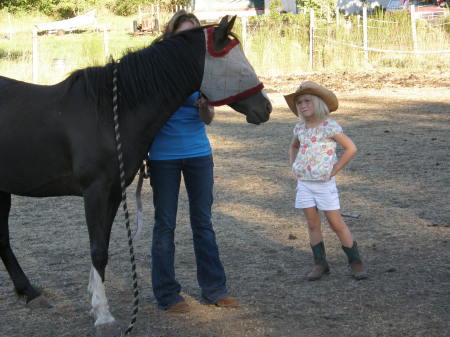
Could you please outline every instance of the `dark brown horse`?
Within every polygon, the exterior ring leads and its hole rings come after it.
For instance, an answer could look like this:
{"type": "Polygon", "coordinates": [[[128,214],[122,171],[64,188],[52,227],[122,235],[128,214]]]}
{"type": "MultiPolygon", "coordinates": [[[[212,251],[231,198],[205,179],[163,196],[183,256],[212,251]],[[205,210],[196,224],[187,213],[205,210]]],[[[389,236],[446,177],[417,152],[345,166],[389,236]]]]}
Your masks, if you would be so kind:
{"type": "Polygon", "coordinates": [[[15,257],[10,245],[8,223],[12,195],[43,197],[72,195],[83,197],[90,242],[92,265],[89,287],[96,327],[115,321],[109,311],[103,283],[105,276],[111,227],[121,200],[121,194],[112,109],[112,67],[118,68],[119,117],[126,185],[130,184],[138,170],[155,134],[190,94],[200,89],[208,96],[210,82],[204,80],[217,68],[224,68],[223,56],[235,58],[225,64],[228,80],[214,85],[212,92],[216,99],[226,103],[246,116],[248,122],[258,124],[268,120],[271,109],[270,102],[261,90],[262,86],[259,82],[238,92],[232,92],[226,97],[220,97],[222,86],[241,83],[252,83],[246,76],[257,79],[253,69],[242,54],[229,52],[234,48],[241,48],[230,34],[234,21],[225,19],[218,26],[204,27],[184,32],[154,45],[125,55],[118,64],[112,62],[102,67],[92,67],[75,71],[66,80],[52,86],[36,85],[0,77],[0,255],[18,293],[25,296],[27,302],[46,304],[38,289],[33,288],[15,257]],[[228,64],[240,65],[228,69],[228,64]]]}

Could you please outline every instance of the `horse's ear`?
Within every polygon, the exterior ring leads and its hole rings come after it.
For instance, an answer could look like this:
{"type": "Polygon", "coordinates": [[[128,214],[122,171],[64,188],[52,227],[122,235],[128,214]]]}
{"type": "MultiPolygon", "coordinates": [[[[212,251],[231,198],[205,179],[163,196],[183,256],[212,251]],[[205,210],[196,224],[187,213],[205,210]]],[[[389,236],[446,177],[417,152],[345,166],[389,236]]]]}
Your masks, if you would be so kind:
{"type": "Polygon", "coordinates": [[[221,22],[220,20],[219,26],[222,27],[226,26],[228,22],[228,15],[224,15],[226,16],[222,17],[221,22]]]}
{"type": "Polygon", "coordinates": [[[237,16],[235,15],[230,19],[232,20],[229,20],[227,27],[228,34],[230,34],[234,25],[235,21],[237,16]]]}
{"type": "Polygon", "coordinates": [[[217,28],[217,34],[216,39],[217,37],[218,41],[222,40],[226,40],[230,34],[234,25],[236,19],[236,15],[231,18],[231,20],[228,20],[228,14],[221,19],[221,20],[218,27],[217,28]]]}

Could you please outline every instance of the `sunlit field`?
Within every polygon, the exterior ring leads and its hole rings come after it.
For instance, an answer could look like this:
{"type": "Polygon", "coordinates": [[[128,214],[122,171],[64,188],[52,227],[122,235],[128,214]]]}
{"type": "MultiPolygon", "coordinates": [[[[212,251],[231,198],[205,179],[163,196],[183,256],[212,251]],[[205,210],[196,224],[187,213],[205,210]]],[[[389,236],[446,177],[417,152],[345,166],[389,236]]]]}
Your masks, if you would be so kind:
{"type": "MultiPolygon", "coordinates": [[[[363,34],[362,19],[355,16],[347,18],[341,17],[338,25],[333,17],[325,17],[318,12],[316,16],[313,63],[311,68],[309,52],[309,13],[296,15],[272,15],[253,17],[248,20],[245,36],[242,30],[242,23],[238,20],[234,30],[243,40],[245,52],[259,75],[272,76],[296,74],[305,72],[382,71],[411,72],[449,71],[450,65],[448,61],[449,53],[433,54],[424,54],[420,51],[441,51],[450,50],[449,20],[430,22],[423,20],[417,21],[417,46],[418,54],[411,53],[413,46],[410,17],[405,13],[398,13],[370,15],[368,22],[368,47],[379,51],[369,51],[366,60],[363,49],[363,34]]],[[[40,34],[38,40],[38,58],[39,62],[38,83],[45,84],[57,83],[73,70],[94,65],[103,65],[110,57],[119,58],[128,51],[142,48],[149,45],[158,34],[133,35],[133,21],[135,16],[123,17],[101,12],[97,18],[100,29],[81,32],[67,33],[61,36],[54,34],[40,34]],[[106,35],[102,29],[108,27],[106,35]]],[[[52,21],[51,17],[11,15],[9,22],[6,12],[0,12],[0,75],[27,81],[32,81],[32,29],[35,24],[52,21]]],[[[166,22],[172,13],[161,13],[161,24],[166,22]]]]}

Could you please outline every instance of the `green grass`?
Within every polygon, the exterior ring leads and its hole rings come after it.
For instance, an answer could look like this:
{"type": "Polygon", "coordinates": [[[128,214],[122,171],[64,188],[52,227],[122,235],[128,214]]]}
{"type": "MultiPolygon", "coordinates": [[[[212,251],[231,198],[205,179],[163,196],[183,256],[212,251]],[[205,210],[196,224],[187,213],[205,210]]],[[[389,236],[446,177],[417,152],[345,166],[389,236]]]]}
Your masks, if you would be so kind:
{"type": "MultiPolygon", "coordinates": [[[[318,18],[316,22],[314,58],[314,68],[309,67],[309,13],[298,15],[280,15],[262,16],[250,19],[245,44],[245,52],[258,74],[266,76],[284,75],[312,71],[332,72],[347,71],[362,71],[372,69],[392,71],[426,71],[438,68],[443,71],[450,71],[449,54],[419,55],[369,52],[369,60],[367,64],[362,50],[323,40],[345,41],[350,44],[363,46],[362,19],[359,26],[356,16],[350,17],[351,27],[333,22],[327,24],[326,20],[318,18]]],[[[59,82],[73,70],[94,65],[104,65],[107,58],[104,52],[103,32],[69,33],[63,36],[39,35],[39,84],[50,84],[59,82]]],[[[32,41],[31,30],[36,23],[49,22],[51,18],[34,15],[11,17],[13,36],[12,40],[7,39],[9,27],[6,13],[0,11],[0,75],[26,81],[32,81],[32,41]]],[[[369,37],[369,47],[387,50],[413,50],[409,17],[404,13],[395,13],[390,15],[370,16],[368,33],[369,37]],[[375,20],[394,21],[398,23],[379,22],[375,20]]],[[[131,35],[134,17],[120,17],[101,11],[98,17],[98,24],[110,24],[109,39],[109,54],[118,59],[129,49],[135,50],[149,45],[156,36],[147,34],[136,36],[131,35]]],[[[423,50],[450,50],[450,32],[446,31],[447,26],[436,26],[420,20],[417,24],[418,49],[423,50]]],[[[171,13],[161,13],[161,22],[165,24],[171,13]]],[[[234,30],[240,36],[242,28],[239,19],[234,30]]]]}
{"type": "MultiPolygon", "coordinates": [[[[151,43],[155,37],[154,35],[146,35],[132,36],[132,29],[133,17],[123,17],[107,15],[98,17],[98,24],[111,24],[108,34],[109,55],[104,55],[104,36],[102,31],[98,32],[69,33],[62,36],[52,35],[38,35],[39,84],[51,84],[59,82],[66,77],[68,73],[76,69],[97,65],[103,65],[110,55],[117,59],[121,57],[126,50],[143,48],[151,43]],[[58,66],[58,60],[64,60],[65,67],[58,66]]],[[[32,28],[37,23],[53,21],[51,18],[39,16],[26,16],[12,19],[12,24],[14,33],[11,41],[5,38],[0,39],[0,75],[11,77],[19,80],[32,81],[32,28]]],[[[5,12],[0,17],[0,31],[4,37],[8,27],[5,12]]]]}

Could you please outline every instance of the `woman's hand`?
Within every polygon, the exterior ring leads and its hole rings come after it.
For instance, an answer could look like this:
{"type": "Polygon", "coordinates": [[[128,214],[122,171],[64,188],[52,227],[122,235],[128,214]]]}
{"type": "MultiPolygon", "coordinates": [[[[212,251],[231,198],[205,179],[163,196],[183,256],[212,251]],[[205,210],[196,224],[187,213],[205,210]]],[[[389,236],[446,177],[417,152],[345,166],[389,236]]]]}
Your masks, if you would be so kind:
{"type": "Polygon", "coordinates": [[[209,125],[212,121],[214,117],[214,107],[210,105],[209,106],[208,100],[203,96],[201,96],[196,102],[199,109],[199,112],[200,116],[205,123],[205,124],[209,125]]]}

